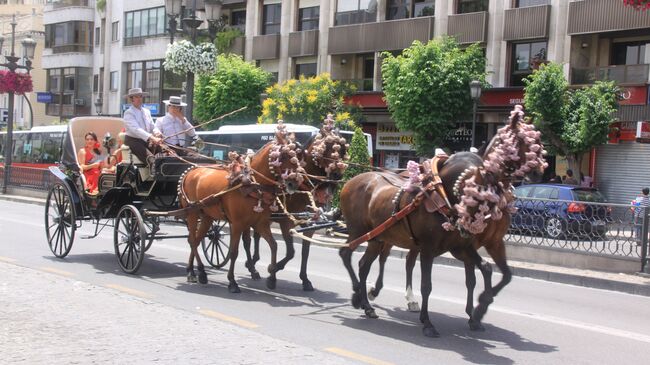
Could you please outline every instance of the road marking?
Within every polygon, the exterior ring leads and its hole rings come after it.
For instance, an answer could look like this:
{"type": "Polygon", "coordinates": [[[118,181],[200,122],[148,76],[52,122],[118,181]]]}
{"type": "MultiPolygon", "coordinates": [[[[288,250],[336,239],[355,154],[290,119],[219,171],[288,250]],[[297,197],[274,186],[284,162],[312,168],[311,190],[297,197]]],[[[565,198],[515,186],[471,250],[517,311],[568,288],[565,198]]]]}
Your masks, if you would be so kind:
{"type": "Polygon", "coordinates": [[[233,317],[220,313],[210,310],[202,309],[198,312],[204,315],[210,317],[229,322],[243,327],[251,329],[260,327],[257,324],[244,320],[234,317],[233,317]]]}
{"type": "Polygon", "coordinates": [[[113,289],[132,295],[146,299],[150,299],[154,296],[145,292],[140,291],[116,284],[106,284],[105,287],[113,289]]]}
{"type": "Polygon", "coordinates": [[[9,263],[13,263],[17,262],[17,260],[12,258],[0,256],[0,261],[6,262],[9,263]]]}
{"type": "Polygon", "coordinates": [[[326,351],[345,357],[355,360],[370,364],[377,365],[392,365],[392,363],[380,360],[370,357],[353,352],[348,351],[340,348],[334,347],[330,347],[323,349],[326,351]]]}
{"type": "Polygon", "coordinates": [[[67,277],[72,277],[75,275],[74,273],[50,267],[39,267],[40,270],[59,275],[67,277]]]}

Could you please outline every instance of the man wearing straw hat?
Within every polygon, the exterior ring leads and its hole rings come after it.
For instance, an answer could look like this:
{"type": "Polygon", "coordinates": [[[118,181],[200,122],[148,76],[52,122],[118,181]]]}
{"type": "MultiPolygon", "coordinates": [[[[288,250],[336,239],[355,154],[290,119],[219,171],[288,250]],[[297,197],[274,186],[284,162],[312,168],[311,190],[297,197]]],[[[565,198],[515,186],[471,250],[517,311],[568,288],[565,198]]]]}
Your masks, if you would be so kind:
{"type": "Polygon", "coordinates": [[[125,122],[126,130],[124,144],[128,146],[136,157],[150,166],[153,166],[154,159],[153,154],[161,151],[160,145],[162,140],[160,131],[155,126],[150,111],[142,106],[144,97],[149,93],[143,92],[141,88],[131,88],[125,98],[129,99],[131,105],[125,112],[123,118],[125,122]]]}
{"type": "Polygon", "coordinates": [[[179,155],[185,155],[189,146],[188,137],[192,138],[192,146],[196,142],[198,138],[193,127],[184,116],[183,109],[187,104],[183,102],[179,96],[170,96],[169,100],[162,101],[167,107],[167,112],[165,116],[157,119],[155,125],[157,129],[161,131],[165,142],[176,149],[179,155]]]}

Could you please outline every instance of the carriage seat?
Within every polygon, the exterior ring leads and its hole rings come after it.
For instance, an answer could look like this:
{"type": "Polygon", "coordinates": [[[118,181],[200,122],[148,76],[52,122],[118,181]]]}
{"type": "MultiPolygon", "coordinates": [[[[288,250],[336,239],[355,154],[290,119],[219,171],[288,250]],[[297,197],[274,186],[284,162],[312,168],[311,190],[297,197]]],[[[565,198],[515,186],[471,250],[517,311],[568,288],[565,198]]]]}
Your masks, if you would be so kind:
{"type": "Polygon", "coordinates": [[[133,154],[129,146],[122,144],[120,147],[122,158],[121,164],[132,164],[137,167],[140,177],[142,181],[152,181],[153,179],[149,166],[145,163],[140,160],[135,154],[133,154]]]}

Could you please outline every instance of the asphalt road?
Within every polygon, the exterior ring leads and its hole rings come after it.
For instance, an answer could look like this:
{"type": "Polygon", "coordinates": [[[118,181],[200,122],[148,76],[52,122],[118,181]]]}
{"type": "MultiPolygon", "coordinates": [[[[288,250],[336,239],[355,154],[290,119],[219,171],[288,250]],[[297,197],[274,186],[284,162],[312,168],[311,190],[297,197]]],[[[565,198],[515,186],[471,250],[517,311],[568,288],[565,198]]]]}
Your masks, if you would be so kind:
{"type": "MultiPolygon", "coordinates": [[[[378,364],[457,364],[464,363],[495,364],[623,364],[645,362],[650,355],[650,298],[516,277],[495,300],[484,321],[486,332],[471,332],[464,312],[465,292],[463,271],[459,268],[435,265],[433,273],[433,291],[430,301],[431,318],[442,337],[434,339],[423,337],[417,314],[406,311],[403,290],[404,273],[402,259],[388,258],[384,290],[374,304],[380,319],[367,319],[350,305],[350,281],[334,249],[312,247],[309,275],[317,291],[303,292],[298,276],[299,262],[296,257],[278,277],[277,288],[273,291],[266,289],[264,280],[252,281],[243,264],[243,253],[238,259],[236,272],[242,293],[230,294],[227,290],[226,271],[210,269],[208,285],[188,284],[184,278],[188,250],[187,243],[182,239],[155,241],[137,275],[123,274],[117,265],[112,242],[112,230],[108,229],[90,241],[78,237],[92,233],[94,227],[87,223],[79,230],[70,254],[64,259],[57,259],[51,254],[45,239],[42,206],[0,201],[0,260],[120,291],[168,306],[198,313],[276,338],[320,351],[334,353],[351,361],[378,364]]],[[[264,278],[268,255],[265,249],[258,269],[264,278]]],[[[183,234],[183,227],[172,226],[162,228],[171,234],[183,234]]],[[[415,269],[415,285],[419,285],[419,270],[415,269]]],[[[201,339],[208,343],[220,339],[201,339]]],[[[160,318],[165,322],[175,318],[160,318]]]]}

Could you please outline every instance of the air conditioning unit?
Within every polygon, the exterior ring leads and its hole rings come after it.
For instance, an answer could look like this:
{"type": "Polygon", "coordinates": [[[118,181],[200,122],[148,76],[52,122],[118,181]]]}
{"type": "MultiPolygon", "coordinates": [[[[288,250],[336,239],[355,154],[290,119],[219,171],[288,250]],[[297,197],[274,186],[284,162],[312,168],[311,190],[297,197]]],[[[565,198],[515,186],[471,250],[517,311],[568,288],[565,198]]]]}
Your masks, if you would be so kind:
{"type": "Polygon", "coordinates": [[[81,99],[81,98],[79,99],[75,99],[74,101],[75,105],[80,106],[84,106],[85,104],[85,99],[81,99]]]}

